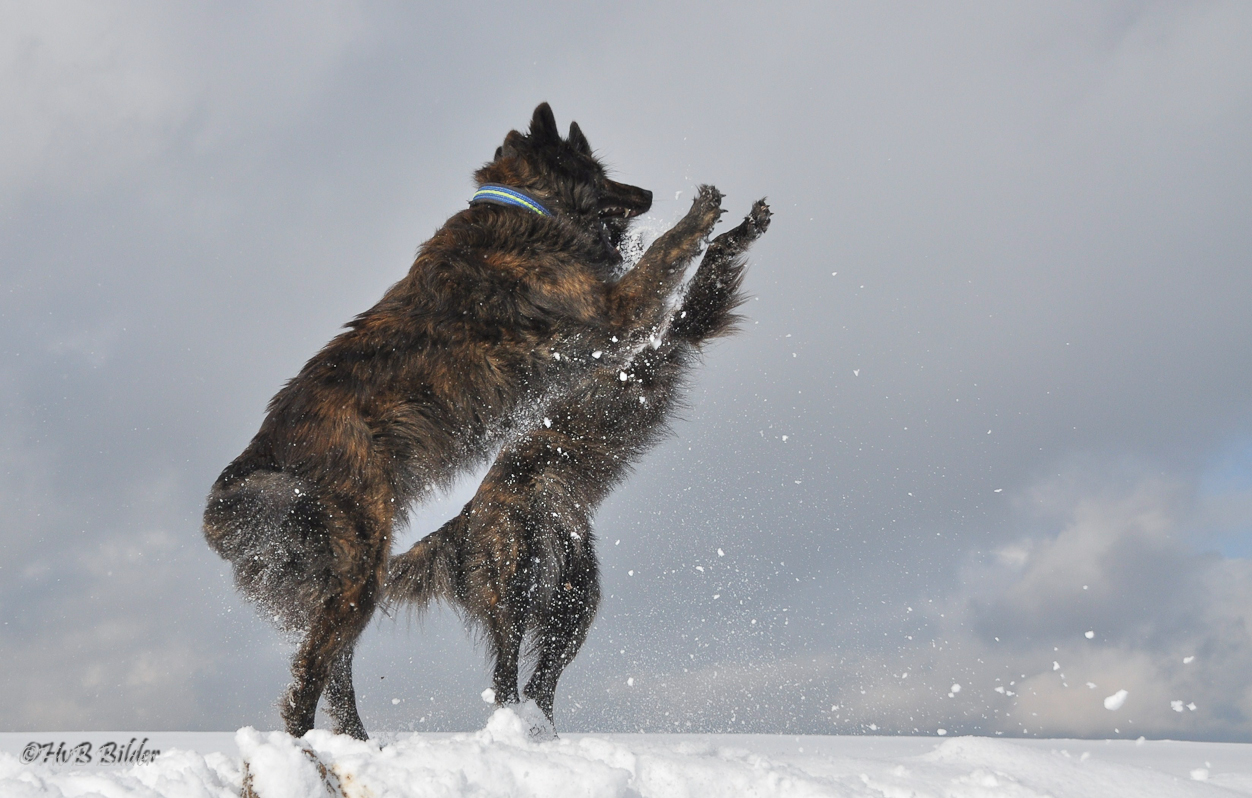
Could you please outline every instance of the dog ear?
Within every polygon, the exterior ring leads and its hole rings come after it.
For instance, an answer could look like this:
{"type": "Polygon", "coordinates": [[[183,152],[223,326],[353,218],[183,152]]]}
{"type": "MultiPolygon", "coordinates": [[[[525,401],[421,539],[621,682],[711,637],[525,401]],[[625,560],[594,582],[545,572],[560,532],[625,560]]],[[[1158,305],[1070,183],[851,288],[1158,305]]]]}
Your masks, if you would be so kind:
{"type": "Polygon", "coordinates": [[[552,110],[547,102],[543,102],[536,107],[530,123],[530,137],[534,143],[544,143],[554,140],[559,140],[560,136],[552,110]]]}
{"type": "Polygon", "coordinates": [[[512,130],[506,136],[502,146],[497,149],[496,156],[496,161],[503,157],[513,157],[518,155],[524,140],[524,136],[516,130],[512,130]]]}
{"type": "Polygon", "coordinates": [[[568,138],[569,144],[577,151],[589,156],[592,155],[592,149],[587,139],[576,122],[571,122],[568,138]]]}

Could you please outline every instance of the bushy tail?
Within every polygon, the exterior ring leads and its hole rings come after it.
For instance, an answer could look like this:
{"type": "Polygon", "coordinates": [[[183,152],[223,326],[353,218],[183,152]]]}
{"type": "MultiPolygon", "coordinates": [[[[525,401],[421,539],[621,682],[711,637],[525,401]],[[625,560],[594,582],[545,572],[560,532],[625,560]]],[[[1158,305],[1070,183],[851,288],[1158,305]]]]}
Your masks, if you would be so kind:
{"type": "Polygon", "coordinates": [[[245,475],[234,475],[229,467],[211,490],[204,515],[203,532],[211,548],[232,565],[236,585],[247,598],[260,606],[281,628],[294,631],[306,628],[310,610],[320,605],[330,587],[332,554],[326,528],[327,519],[323,508],[304,481],[292,474],[262,469],[245,475]]]}
{"type": "Polygon", "coordinates": [[[464,512],[446,523],[439,529],[414,544],[408,551],[391,558],[384,593],[385,605],[391,607],[403,604],[417,610],[424,609],[434,598],[452,598],[454,591],[455,548],[454,543],[465,517],[464,512]]]}

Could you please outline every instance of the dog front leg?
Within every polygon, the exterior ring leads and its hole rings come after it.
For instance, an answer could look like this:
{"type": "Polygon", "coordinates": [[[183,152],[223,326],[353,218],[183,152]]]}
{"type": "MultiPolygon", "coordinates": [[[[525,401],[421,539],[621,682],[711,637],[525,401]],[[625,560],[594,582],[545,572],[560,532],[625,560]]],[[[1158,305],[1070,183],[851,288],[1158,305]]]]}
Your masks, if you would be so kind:
{"type": "Polygon", "coordinates": [[[763,198],[755,203],[750,212],[738,226],[717,236],[709,245],[695,274],[687,287],[683,302],[670,324],[667,340],[681,341],[697,345],[710,338],[725,334],[733,330],[737,318],[732,311],[744,301],[740,291],[745,269],[743,255],[754,241],[768,229],[772,213],[763,198]]]}
{"type": "Polygon", "coordinates": [[[667,310],[666,301],[675,291],[685,269],[695,257],[723,212],[720,206],[722,195],[715,187],[705,185],[700,187],[690,210],[674,227],[662,235],[649,247],[635,267],[611,287],[608,298],[610,322],[620,340],[625,338],[626,348],[631,348],[659,326],[667,310]]]}

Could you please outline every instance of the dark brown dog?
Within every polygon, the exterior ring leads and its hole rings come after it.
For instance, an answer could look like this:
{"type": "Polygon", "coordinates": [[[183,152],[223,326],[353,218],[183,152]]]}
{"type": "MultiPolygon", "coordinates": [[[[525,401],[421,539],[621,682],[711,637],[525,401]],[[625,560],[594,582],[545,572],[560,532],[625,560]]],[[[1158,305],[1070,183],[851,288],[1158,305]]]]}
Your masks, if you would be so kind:
{"type": "Polygon", "coordinates": [[[553,404],[539,426],[504,447],[477,492],[458,516],[393,560],[386,593],[390,601],[421,607],[436,598],[447,602],[484,631],[494,663],[494,698],[499,706],[518,703],[518,650],[529,632],[538,664],[522,695],[535,701],[551,724],[556,683],[582,645],[595,614],[600,595],[591,521],[597,507],[635,462],[663,433],[681,385],[704,341],[732,331],[744,267],[742,253],[769,226],[769,209],[762,200],[739,226],[715,239],[708,249],[660,346],[645,346],[625,369],[599,369],[578,391],[553,404]]]}
{"type": "Polygon", "coordinates": [[[654,244],[624,278],[612,280],[620,259],[616,246],[631,217],[649,209],[651,193],[609,180],[576,123],[562,139],[549,106],[537,107],[527,135],[511,131],[494,159],[475,174],[479,184],[500,184],[525,192],[545,213],[480,203],[455,215],[422,247],[408,274],[311,360],[271,401],[261,429],[242,453],[222,472],[209,495],[203,533],[214,550],[232,563],[237,586],[283,628],[303,635],[292,664],[293,681],[279,707],[288,733],[299,736],[312,727],[317,703],[325,688],[335,731],[365,738],[352,689],[351,652],[374,610],[386,575],[392,528],[410,505],[484,460],[522,416],[548,405],[607,361],[624,363],[664,319],[666,303],[720,215],[720,193],[702,187],[689,213],[654,244]]]}

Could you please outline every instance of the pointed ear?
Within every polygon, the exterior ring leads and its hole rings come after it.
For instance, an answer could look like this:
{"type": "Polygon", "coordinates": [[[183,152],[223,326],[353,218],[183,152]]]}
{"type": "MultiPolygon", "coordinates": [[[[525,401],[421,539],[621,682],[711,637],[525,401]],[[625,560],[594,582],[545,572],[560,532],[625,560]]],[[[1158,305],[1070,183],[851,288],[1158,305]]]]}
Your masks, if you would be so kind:
{"type": "Polygon", "coordinates": [[[587,155],[592,155],[592,149],[587,139],[576,122],[571,122],[568,138],[568,142],[575,150],[587,155]]]}
{"type": "Polygon", "coordinates": [[[530,123],[530,138],[536,143],[558,140],[560,136],[552,110],[547,102],[543,102],[536,107],[530,123]]]}
{"type": "Polygon", "coordinates": [[[496,158],[497,160],[502,157],[512,157],[519,154],[519,148],[524,139],[523,135],[514,129],[507,134],[501,147],[497,149],[496,158]]]}

